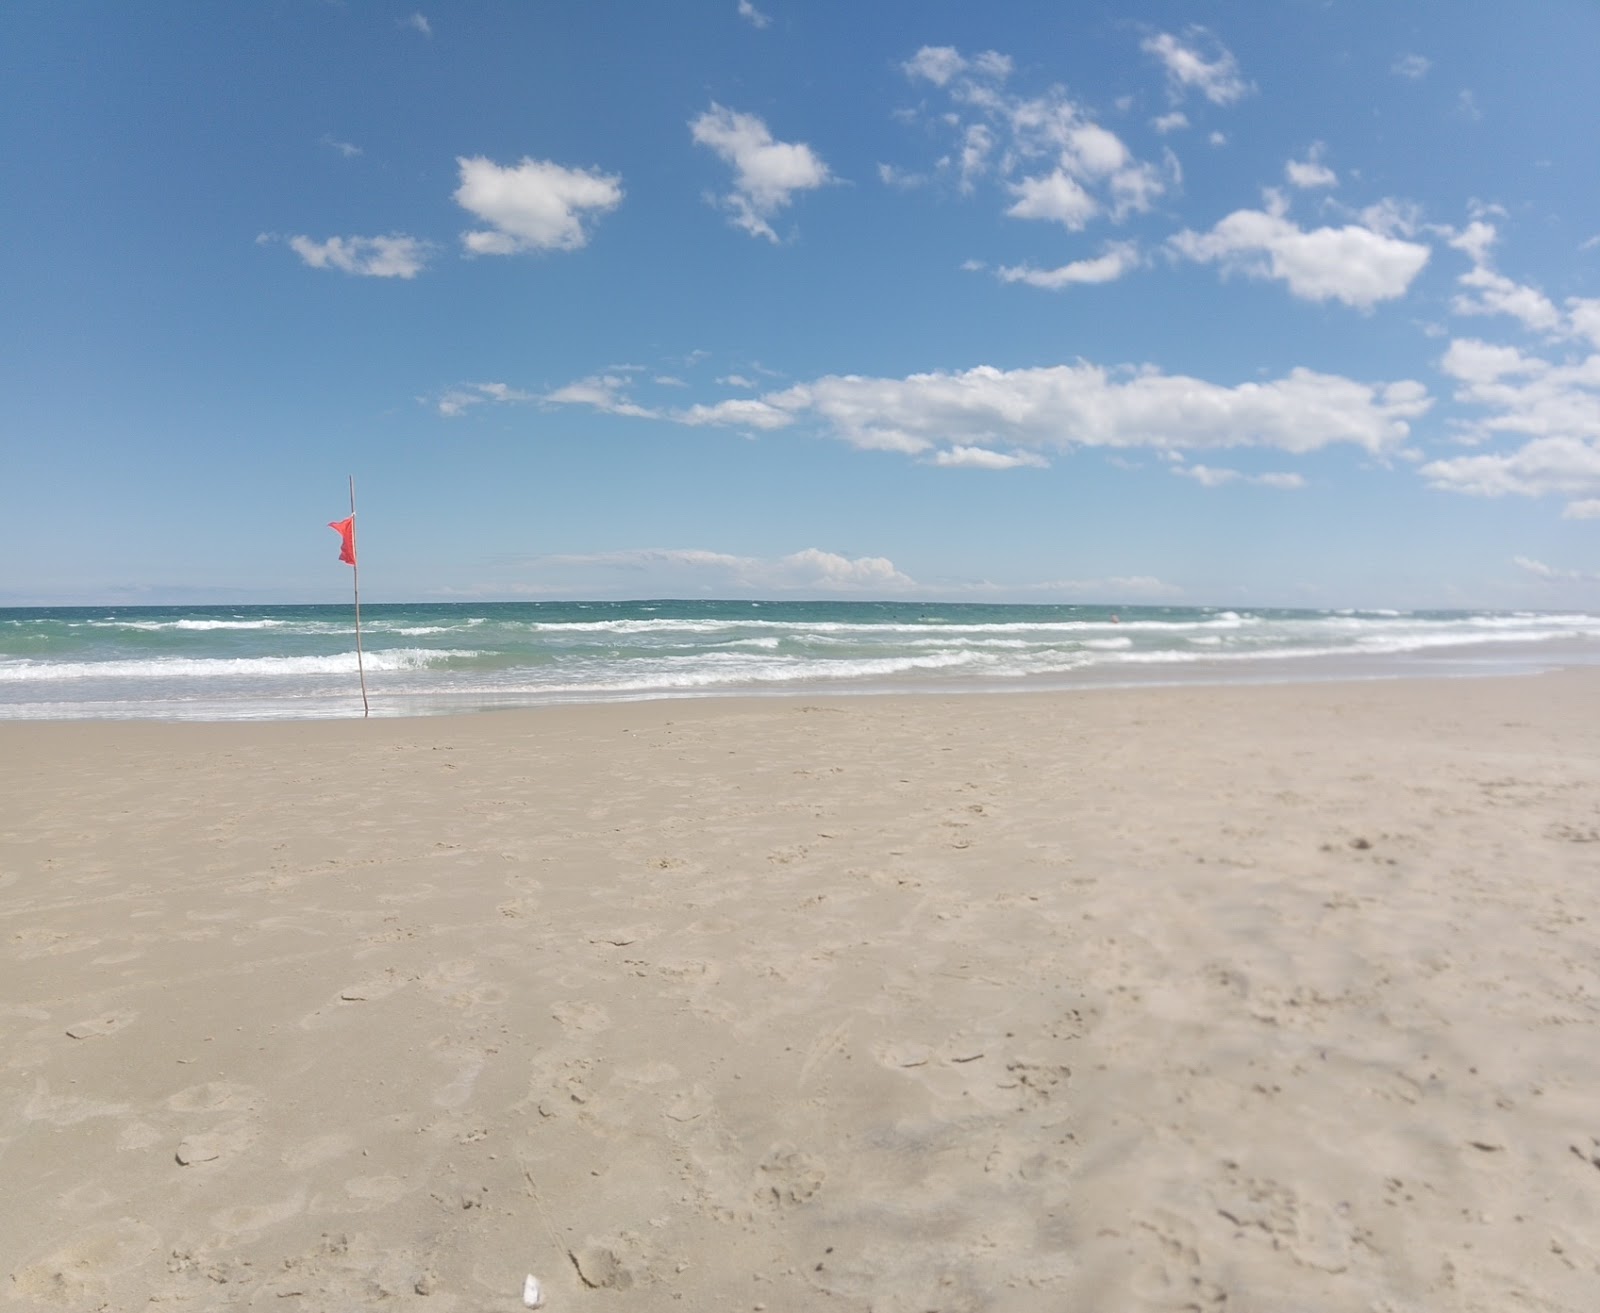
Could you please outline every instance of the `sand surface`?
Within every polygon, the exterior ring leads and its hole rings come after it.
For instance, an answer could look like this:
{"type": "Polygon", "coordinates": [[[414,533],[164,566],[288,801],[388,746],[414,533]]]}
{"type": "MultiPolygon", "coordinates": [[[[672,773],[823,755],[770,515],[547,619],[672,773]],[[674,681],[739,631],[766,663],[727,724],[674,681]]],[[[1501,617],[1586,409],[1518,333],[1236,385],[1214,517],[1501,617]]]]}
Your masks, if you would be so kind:
{"type": "Polygon", "coordinates": [[[272,725],[0,724],[0,1308],[515,1311],[533,1273],[549,1310],[1225,1310],[1237,1313],[1577,1310],[1600,1304],[1600,671],[1517,678],[1012,696],[656,703],[421,720],[272,725]]]}

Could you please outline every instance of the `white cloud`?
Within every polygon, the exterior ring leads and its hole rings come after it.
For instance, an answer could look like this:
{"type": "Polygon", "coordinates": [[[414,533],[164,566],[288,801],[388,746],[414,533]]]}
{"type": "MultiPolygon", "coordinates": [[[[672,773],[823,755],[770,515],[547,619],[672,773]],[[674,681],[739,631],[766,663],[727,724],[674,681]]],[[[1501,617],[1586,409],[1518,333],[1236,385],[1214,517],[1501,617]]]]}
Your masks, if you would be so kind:
{"type": "Polygon", "coordinates": [[[699,578],[690,588],[726,588],[740,592],[763,591],[859,594],[865,592],[896,593],[916,590],[916,582],[896,568],[892,561],[883,557],[852,557],[812,547],[777,558],[743,556],[698,549],[647,548],[585,555],[557,555],[538,558],[539,565],[587,569],[604,569],[699,578]]]}
{"type": "Polygon", "coordinates": [[[1130,213],[1147,212],[1176,177],[1177,161],[1169,154],[1165,170],[1135,158],[1124,142],[1056,87],[1036,96],[1015,95],[1003,85],[1012,72],[1011,60],[990,50],[969,60],[953,47],[925,47],[901,67],[909,78],[930,83],[944,92],[948,105],[928,111],[929,127],[953,137],[952,149],[938,161],[937,169],[967,195],[975,192],[981,182],[991,178],[1010,198],[1009,215],[1058,223],[1075,232],[1102,213],[1120,221],[1130,213]]]}
{"type": "Polygon", "coordinates": [[[1169,33],[1161,33],[1142,42],[1141,49],[1162,61],[1175,99],[1191,90],[1196,90],[1214,104],[1225,105],[1240,100],[1251,88],[1241,76],[1235,57],[1200,28],[1192,28],[1188,35],[1189,45],[1169,33]],[[1198,48],[1202,44],[1210,47],[1213,53],[1209,60],[1198,48]]]}
{"type": "Polygon", "coordinates": [[[414,12],[406,18],[397,20],[397,25],[402,27],[409,28],[427,37],[432,37],[432,29],[429,20],[419,12],[414,12]]]}
{"type": "Polygon", "coordinates": [[[791,204],[795,192],[819,188],[833,180],[826,165],[807,144],[776,142],[764,122],[754,115],[738,113],[713,103],[710,109],[693,120],[690,125],[694,142],[708,147],[735,170],[734,189],[720,200],[732,213],[732,223],[752,235],[778,241],[768,221],[777,211],[791,204]]]}
{"type": "Polygon", "coordinates": [[[1019,282],[1049,290],[1055,290],[1074,285],[1107,283],[1118,279],[1142,263],[1136,244],[1131,242],[1111,243],[1102,256],[1078,261],[1050,270],[1040,270],[1027,265],[1002,267],[997,270],[997,277],[1009,283],[1019,282]]]}
{"type": "Polygon", "coordinates": [[[876,168],[880,181],[886,185],[908,191],[928,184],[927,176],[907,172],[887,163],[879,163],[876,168]]]}
{"type": "Polygon", "coordinates": [[[1526,571],[1550,582],[1588,582],[1600,580],[1600,574],[1589,573],[1573,569],[1563,569],[1551,566],[1543,562],[1519,555],[1512,558],[1514,564],[1526,571]]]}
{"type": "Polygon", "coordinates": [[[1296,490],[1307,486],[1304,477],[1296,473],[1273,472],[1256,475],[1248,475],[1233,469],[1212,467],[1200,464],[1173,467],[1171,473],[1189,478],[1208,488],[1220,487],[1233,482],[1243,482],[1283,490],[1296,490]]]}
{"type": "Polygon", "coordinates": [[[959,74],[969,67],[968,63],[954,47],[922,47],[911,59],[904,62],[901,67],[908,77],[924,79],[940,87],[946,86],[959,74]]]}
{"type": "Polygon", "coordinates": [[[392,234],[378,237],[331,237],[320,243],[306,236],[292,236],[285,239],[306,265],[316,268],[331,268],[359,276],[413,278],[425,268],[431,248],[429,244],[414,237],[392,234]]]}
{"type": "Polygon", "coordinates": [[[1187,117],[1182,111],[1175,111],[1156,117],[1151,124],[1156,133],[1164,134],[1186,129],[1191,125],[1187,117]]]}
{"type": "MultiPolygon", "coordinates": [[[[963,449],[1047,454],[1082,447],[1178,451],[1263,447],[1301,454],[1334,444],[1350,444],[1381,456],[1406,445],[1410,423],[1433,405],[1423,385],[1407,380],[1375,385],[1298,368],[1283,378],[1228,387],[1147,367],[1114,371],[1082,363],[1009,371],[983,366],[958,373],[929,373],[900,378],[828,376],[753,398],[741,398],[662,413],[678,423],[776,431],[808,420],[830,436],[861,449],[891,451],[938,463],[961,464],[974,458],[963,449]]],[[[589,379],[549,395],[545,400],[586,404],[617,411],[617,389],[589,379]]]]}
{"type": "Polygon", "coordinates": [[[453,197],[460,206],[490,225],[490,229],[465,232],[461,238],[468,253],[476,255],[506,255],[529,251],[579,249],[588,242],[585,220],[611,211],[624,197],[620,177],[593,170],[570,169],[555,163],[526,157],[515,167],[502,167],[483,157],[459,158],[460,184],[453,197]]]}
{"type": "Polygon", "coordinates": [[[1391,66],[1391,73],[1413,80],[1418,80],[1425,76],[1432,66],[1432,61],[1424,56],[1416,54],[1408,54],[1397,59],[1391,66]]]}
{"type": "Polygon", "coordinates": [[[489,402],[505,404],[529,402],[535,399],[532,394],[526,393],[499,382],[466,384],[448,391],[436,401],[437,412],[444,417],[458,417],[472,407],[489,402]]]}
{"type": "Polygon", "coordinates": [[[1025,178],[1010,187],[1019,200],[1005,212],[1012,217],[1055,221],[1072,231],[1079,231],[1098,212],[1099,206],[1080,184],[1058,169],[1046,176],[1025,178]]]}
{"type": "Polygon", "coordinates": [[[635,404],[628,395],[628,379],[614,374],[600,374],[583,378],[545,395],[543,400],[549,403],[586,405],[601,412],[639,418],[660,418],[660,412],[635,404]]]}
{"type": "Polygon", "coordinates": [[[1566,302],[1570,332],[1573,336],[1587,339],[1592,346],[1600,350],[1600,299],[1571,297],[1566,302]]]}
{"type": "MultiPolygon", "coordinates": [[[[1526,355],[1516,348],[1486,343],[1477,339],[1453,339],[1439,363],[1445,373],[1474,387],[1495,383],[1507,376],[1545,373],[1548,368],[1548,362],[1526,355]]],[[[1465,399],[1474,401],[1473,395],[1457,393],[1465,399]]]]}
{"type": "Polygon", "coordinates": [[[713,405],[697,404],[673,415],[677,421],[692,426],[723,426],[772,431],[793,425],[795,417],[791,411],[757,399],[730,399],[713,405]]]}
{"type": "Polygon", "coordinates": [[[1562,436],[1537,438],[1511,453],[1475,455],[1431,462],[1420,471],[1433,487],[1472,495],[1495,497],[1510,494],[1529,496],[1563,495],[1588,501],[1600,490],[1600,447],[1577,437],[1562,436]]]}
{"type": "Polygon", "coordinates": [[[1336,300],[1366,310],[1380,301],[1401,297],[1430,258],[1430,248],[1355,225],[1304,230],[1284,216],[1282,205],[1273,198],[1270,211],[1240,210],[1226,216],[1207,234],[1186,230],[1169,239],[1169,249],[1197,262],[1216,262],[1254,277],[1274,278],[1285,282],[1295,296],[1314,301],[1336,300]]]}
{"type": "Polygon", "coordinates": [[[974,468],[996,470],[1024,467],[1041,468],[1047,467],[1048,463],[1043,457],[1031,452],[1004,453],[976,446],[957,446],[936,453],[932,463],[937,466],[955,468],[974,468]]]}
{"type": "Polygon", "coordinates": [[[351,158],[359,156],[363,153],[361,148],[351,143],[336,139],[329,135],[325,134],[322,139],[322,143],[346,158],[351,158]]]}
{"type": "MultiPolygon", "coordinates": [[[[1481,445],[1509,433],[1527,439],[1519,448],[1434,461],[1422,467],[1422,475],[1437,488],[1478,496],[1560,496],[1572,499],[1563,513],[1566,518],[1590,518],[1600,492],[1600,354],[1558,362],[1511,347],[1470,339],[1453,340],[1439,363],[1442,371],[1457,381],[1455,401],[1480,413],[1462,423],[1462,440],[1481,445]]],[[[1570,299],[1568,316],[1560,316],[1541,294],[1512,286],[1510,290],[1531,293],[1525,300],[1504,302],[1495,307],[1554,337],[1589,338],[1589,300],[1570,299]]],[[[1489,290],[1498,293],[1508,290],[1495,284],[1489,290]]]]}
{"type": "Polygon", "coordinates": [[[1358,211],[1362,225],[1382,235],[1409,238],[1414,237],[1422,228],[1422,213],[1419,207],[1413,203],[1393,198],[1384,198],[1358,211]]]}
{"type": "Polygon", "coordinates": [[[768,15],[758,10],[750,0],[738,0],[737,11],[740,17],[744,19],[757,29],[764,29],[769,26],[772,20],[768,15]]]}
{"type": "Polygon", "coordinates": [[[1472,122],[1481,121],[1483,114],[1477,104],[1475,94],[1469,89],[1463,89],[1457,97],[1456,109],[1458,116],[1472,122]]]}
{"type": "Polygon", "coordinates": [[[880,588],[905,588],[913,585],[913,580],[898,570],[889,559],[882,557],[865,557],[851,558],[814,548],[808,548],[785,557],[778,562],[779,573],[787,577],[789,588],[811,588],[818,587],[844,591],[880,588]]]}
{"type": "Polygon", "coordinates": [[[1302,161],[1290,160],[1285,164],[1285,174],[1290,184],[1303,189],[1334,187],[1338,185],[1337,173],[1322,163],[1321,157],[1325,149],[1324,143],[1318,141],[1310,147],[1306,159],[1302,161]]]}
{"type": "Polygon", "coordinates": [[[1587,519],[1600,518],[1600,499],[1585,499],[1571,502],[1563,509],[1563,518],[1574,519],[1587,519]]]}
{"type": "Polygon", "coordinates": [[[1462,231],[1451,230],[1447,236],[1447,245],[1466,253],[1476,266],[1488,263],[1489,253],[1498,236],[1496,227],[1480,218],[1475,218],[1462,231]]]}
{"type": "Polygon", "coordinates": [[[1534,331],[1549,333],[1563,327],[1563,317],[1560,311],[1539,289],[1517,284],[1510,279],[1481,265],[1458,279],[1459,284],[1470,291],[1457,295],[1452,302],[1453,312],[1463,315],[1483,315],[1504,314],[1516,319],[1534,331]]]}

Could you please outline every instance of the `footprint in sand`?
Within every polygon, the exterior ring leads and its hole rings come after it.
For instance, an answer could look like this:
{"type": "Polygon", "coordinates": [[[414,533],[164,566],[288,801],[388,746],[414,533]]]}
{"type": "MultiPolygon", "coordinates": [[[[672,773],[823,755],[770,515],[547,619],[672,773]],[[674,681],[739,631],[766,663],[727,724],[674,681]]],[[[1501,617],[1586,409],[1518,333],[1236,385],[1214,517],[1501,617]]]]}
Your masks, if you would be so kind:
{"type": "Polygon", "coordinates": [[[239,1205],[218,1211],[210,1217],[210,1224],[229,1238],[258,1232],[298,1215],[306,1210],[306,1193],[302,1189],[282,1200],[254,1205],[239,1205]]]}
{"type": "Polygon", "coordinates": [[[353,1137],[342,1134],[328,1134],[316,1137],[284,1152],[279,1159],[290,1172],[304,1172],[353,1151],[355,1144],[353,1137]]]}
{"type": "Polygon", "coordinates": [[[257,1138],[258,1130],[252,1119],[235,1118],[202,1131],[185,1134],[176,1148],[174,1156],[179,1165],[190,1167],[221,1162],[235,1157],[249,1147],[257,1138]]]}
{"type": "Polygon", "coordinates": [[[72,1125],[97,1117],[125,1117],[130,1110],[127,1104],[102,1102],[74,1095],[54,1095],[45,1080],[37,1079],[34,1090],[21,1112],[25,1121],[43,1121],[59,1126],[72,1125]]]}
{"type": "Polygon", "coordinates": [[[171,1110],[186,1112],[208,1112],[241,1109],[254,1110],[259,1100],[259,1093],[251,1086],[225,1081],[213,1081],[187,1087],[169,1096],[164,1105],[171,1110]]]}
{"type": "Polygon", "coordinates": [[[790,1144],[781,1142],[772,1146],[757,1167],[755,1197],[758,1202],[779,1207],[805,1203],[820,1190],[827,1174],[821,1160],[800,1151],[790,1144]]]}
{"type": "Polygon", "coordinates": [[[391,1175],[357,1176],[344,1182],[342,1191],[331,1195],[318,1193],[310,1202],[310,1211],[314,1213],[331,1213],[340,1214],[375,1211],[396,1202],[410,1191],[410,1187],[399,1177],[391,1175]]]}
{"type": "Polygon", "coordinates": [[[603,1006],[586,1000],[571,1002],[560,1002],[551,1006],[551,1016],[570,1034],[579,1035],[607,1029],[612,1023],[608,1012],[603,1006]]]}
{"type": "Polygon", "coordinates": [[[125,1217],[116,1222],[77,1233],[71,1243],[12,1273],[11,1291],[39,1304],[109,1307],[101,1298],[110,1283],[106,1279],[128,1270],[150,1258],[160,1246],[160,1234],[146,1224],[125,1217]]]}
{"type": "Polygon", "coordinates": [[[454,1062],[457,1067],[456,1076],[445,1085],[434,1092],[433,1101],[437,1106],[449,1109],[459,1108],[470,1098],[477,1080],[485,1064],[485,1056],[481,1053],[439,1053],[434,1056],[442,1061],[454,1062]]]}
{"type": "Polygon", "coordinates": [[[133,1011],[112,1011],[90,1019],[74,1023],[65,1028],[66,1035],[75,1039],[84,1039],[105,1036],[115,1033],[132,1023],[139,1014],[133,1011]]]}

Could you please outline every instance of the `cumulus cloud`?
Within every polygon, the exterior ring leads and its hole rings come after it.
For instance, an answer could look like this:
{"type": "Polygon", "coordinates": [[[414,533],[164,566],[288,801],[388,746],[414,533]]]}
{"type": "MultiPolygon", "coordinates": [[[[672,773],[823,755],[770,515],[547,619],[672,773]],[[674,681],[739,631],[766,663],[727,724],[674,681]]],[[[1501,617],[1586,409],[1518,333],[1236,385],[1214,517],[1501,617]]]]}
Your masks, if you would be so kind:
{"type": "Polygon", "coordinates": [[[1291,184],[1301,189],[1330,188],[1338,185],[1338,175],[1321,161],[1325,148],[1324,143],[1316,142],[1310,147],[1306,160],[1289,160],[1285,166],[1285,176],[1291,184]]]}
{"type": "Polygon", "coordinates": [[[426,37],[432,37],[431,23],[421,12],[415,12],[404,18],[397,20],[397,25],[417,32],[426,37]]]}
{"type": "Polygon", "coordinates": [[[589,241],[584,222],[617,208],[624,196],[620,177],[593,170],[570,169],[552,162],[524,158],[517,166],[503,167],[483,157],[458,158],[460,184],[453,196],[459,205],[491,226],[462,234],[463,247],[472,255],[507,255],[532,251],[579,249],[589,241]]]}
{"type": "Polygon", "coordinates": [[[1282,280],[1294,295],[1312,301],[1337,300],[1360,309],[1403,296],[1432,254],[1428,246],[1384,234],[1359,224],[1305,230],[1287,218],[1280,198],[1269,197],[1269,210],[1240,210],[1226,216],[1207,234],[1186,230],[1169,239],[1168,249],[1196,262],[1215,263],[1250,276],[1282,280]]]}
{"type": "MultiPolygon", "coordinates": [[[[1413,421],[1433,405],[1423,385],[1408,379],[1377,385],[1300,368],[1279,379],[1230,387],[1147,367],[1113,370],[1081,363],[1010,371],[984,366],[956,373],[938,372],[895,378],[832,375],[765,394],[656,413],[677,423],[777,432],[803,423],[859,449],[897,452],[935,465],[1024,464],[1082,447],[1178,452],[1263,447],[1299,454],[1343,443],[1383,456],[1404,447],[1413,421]]],[[[618,391],[589,379],[549,395],[547,399],[618,411],[618,391]]]]}
{"type": "Polygon", "coordinates": [[[1600,499],[1586,499],[1572,502],[1563,509],[1563,518],[1574,519],[1587,519],[1600,518],[1600,499]]]}
{"type": "Polygon", "coordinates": [[[1241,75],[1235,57],[1202,28],[1191,28],[1183,41],[1169,33],[1161,33],[1142,42],[1141,49],[1158,59],[1165,68],[1173,98],[1180,99],[1190,91],[1197,91],[1213,104],[1228,105],[1240,99],[1252,89],[1241,75]]]}
{"type": "Polygon", "coordinates": [[[1045,220],[1058,223],[1072,231],[1081,230],[1090,219],[1099,212],[1100,206],[1074,178],[1058,169],[1045,176],[1025,178],[1009,187],[1018,200],[1005,212],[1012,217],[1045,220]]]}
{"type": "Polygon", "coordinates": [[[1157,133],[1164,134],[1186,129],[1190,126],[1187,116],[1182,111],[1175,111],[1153,118],[1151,125],[1157,133]]]}
{"type": "MultiPolygon", "coordinates": [[[[299,234],[284,239],[306,265],[315,268],[328,268],[359,276],[411,279],[425,268],[431,248],[429,243],[410,236],[393,234],[379,237],[335,236],[320,242],[299,234]]],[[[272,234],[263,234],[257,241],[275,241],[272,234]]]]}
{"type": "Polygon", "coordinates": [[[1425,76],[1432,66],[1432,61],[1426,57],[1418,54],[1407,54],[1397,59],[1391,66],[1391,73],[1413,80],[1418,80],[1425,76]]]}
{"type": "Polygon", "coordinates": [[[1554,494],[1577,498],[1582,505],[1593,499],[1592,494],[1600,493],[1600,447],[1576,437],[1559,436],[1534,439],[1510,453],[1474,455],[1436,461],[1424,465],[1420,471],[1432,486],[1449,491],[1491,497],[1511,494],[1535,497],[1554,494]]]}
{"type": "Polygon", "coordinates": [[[363,153],[360,147],[355,144],[336,139],[326,133],[321,139],[322,143],[345,158],[353,158],[359,156],[363,153]]]}
{"type": "Polygon", "coordinates": [[[1006,85],[1013,72],[1010,59],[991,50],[969,58],[954,47],[924,47],[901,66],[909,80],[930,84],[942,93],[943,104],[928,109],[926,119],[931,130],[950,136],[950,149],[936,162],[935,171],[968,195],[991,180],[1010,201],[1005,212],[1013,217],[1057,223],[1075,232],[1102,215],[1117,220],[1148,210],[1176,179],[1176,161],[1170,155],[1162,167],[1137,159],[1122,140],[1057,87],[1032,97],[1014,92],[1006,85]]]}
{"type": "Polygon", "coordinates": [[[778,238],[768,220],[792,202],[795,193],[822,187],[833,180],[825,163],[807,144],[776,141],[760,117],[733,111],[714,103],[709,110],[695,118],[690,124],[693,141],[712,150],[735,171],[733,189],[719,200],[730,212],[733,225],[749,233],[776,242],[778,238]]]}
{"type": "Polygon", "coordinates": [[[1458,279],[1460,286],[1467,289],[1452,300],[1452,310],[1460,315],[1506,315],[1516,319],[1534,331],[1549,333],[1558,330],[1563,324],[1562,312],[1538,289],[1520,284],[1484,266],[1479,266],[1458,279]]]}
{"type": "Polygon", "coordinates": [[[1600,349],[1600,298],[1587,298],[1569,297],[1566,302],[1570,335],[1585,339],[1595,348],[1600,349]]]}
{"type": "MultiPolygon", "coordinates": [[[[1555,360],[1516,347],[1466,338],[1453,340],[1439,362],[1441,371],[1456,381],[1453,399],[1471,413],[1460,423],[1460,440],[1482,446],[1511,435],[1525,440],[1521,447],[1433,461],[1420,470],[1433,487],[1478,496],[1560,496],[1572,499],[1563,514],[1569,518],[1590,518],[1600,490],[1600,353],[1555,360]]],[[[1549,338],[1592,341],[1588,318],[1592,302],[1572,297],[1564,316],[1540,295],[1502,308],[1529,327],[1543,329],[1549,338]]]]}
{"type": "Polygon", "coordinates": [[[1100,257],[1073,262],[1050,270],[1036,269],[1028,265],[1000,267],[996,275],[1003,281],[1010,283],[1018,282],[1049,290],[1056,290],[1075,285],[1105,283],[1115,281],[1141,264],[1141,258],[1136,244],[1131,242],[1111,243],[1100,257]]]}

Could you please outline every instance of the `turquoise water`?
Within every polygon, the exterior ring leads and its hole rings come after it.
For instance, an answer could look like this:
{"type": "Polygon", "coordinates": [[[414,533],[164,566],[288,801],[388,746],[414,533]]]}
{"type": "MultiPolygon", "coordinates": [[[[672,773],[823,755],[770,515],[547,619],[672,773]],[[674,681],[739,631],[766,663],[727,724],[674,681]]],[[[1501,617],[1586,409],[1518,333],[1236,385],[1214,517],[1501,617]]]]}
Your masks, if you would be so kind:
{"type": "MultiPolygon", "coordinates": [[[[1600,617],[1583,613],[1354,611],[838,602],[644,601],[367,605],[361,631],[372,714],[400,716],[567,702],[686,696],[919,691],[957,693],[1138,683],[1275,682],[1288,679],[1503,672],[1600,661],[1600,617]]],[[[200,720],[323,718],[362,715],[352,610],[347,606],[0,609],[0,719],[142,718],[200,720]]]]}

